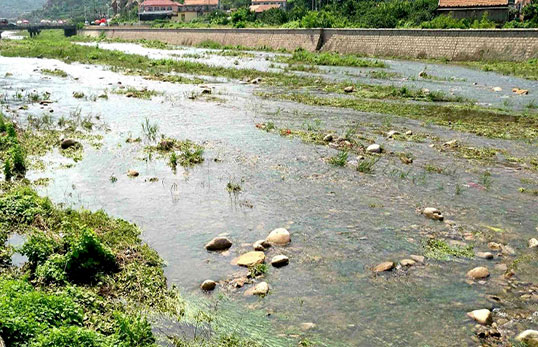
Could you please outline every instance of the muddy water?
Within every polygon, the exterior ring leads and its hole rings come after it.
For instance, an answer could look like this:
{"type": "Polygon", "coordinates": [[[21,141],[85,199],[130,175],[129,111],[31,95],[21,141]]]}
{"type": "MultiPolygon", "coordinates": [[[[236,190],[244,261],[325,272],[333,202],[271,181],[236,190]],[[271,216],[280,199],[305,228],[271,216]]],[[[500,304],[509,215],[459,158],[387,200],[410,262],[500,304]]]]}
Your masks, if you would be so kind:
{"type": "MultiPolygon", "coordinates": [[[[118,74],[93,66],[67,65],[51,60],[0,58],[0,77],[11,71],[12,75],[1,80],[2,93],[12,95],[19,88],[50,93],[54,103],[45,108],[35,104],[11,114],[24,126],[27,115],[51,114],[55,120],[78,110],[84,115],[91,115],[104,137],[100,150],[85,144],[84,159],[69,169],[61,166],[57,152],[46,157],[47,170],[29,172],[29,179],[51,177],[51,183],[39,191],[66,205],[101,210],[136,223],[143,229],[143,238],[167,261],[166,274],[170,282],[179,286],[185,294],[203,303],[215,301],[218,293],[203,296],[197,287],[205,279],[223,280],[242,270],[231,264],[233,258],[251,249],[251,244],[279,226],[289,228],[293,241],[289,247],[269,249],[267,257],[285,253],[290,259],[290,265],[280,269],[270,268],[266,278],[272,293],[263,299],[243,296],[243,289],[235,292],[220,291],[226,298],[219,307],[229,329],[254,336],[268,346],[296,345],[303,337],[325,346],[406,345],[455,346],[470,344],[473,324],[464,314],[472,309],[503,307],[487,300],[486,295],[502,291],[501,270],[494,269],[494,264],[508,262],[515,257],[497,257],[493,260],[457,259],[450,261],[427,260],[425,265],[376,276],[369,269],[381,261],[397,261],[424,252],[423,243],[430,235],[475,245],[475,251],[488,249],[483,241],[463,240],[466,232],[509,244],[518,254],[526,251],[526,241],[538,233],[537,197],[517,191],[526,181],[537,189],[538,175],[529,169],[518,170],[495,161],[487,164],[465,160],[433,148],[429,144],[457,139],[471,146],[505,148],[513,155],[538,157],[536,143],[486,139],[404,119],[338,109],[307,107],[298,104],[257,99],[252,92],[263,87],[230,82],[209,84],[216,98],[187,98],[201,89],[197,86],[167,84],[118,74]],[[371,175],[358,173],[350,167],[334,168],[324,160],[338,152],[327,147],[316,146],[256,129],[255,123],[273,121],[279,127],[299,128],[318,119],[322,128],[340,131],[357,126],[360,133],[379,142],[390,152],[412,152],[416,159],[412,166],[403,165],[396,156],[384,155],[371,175]],[[142,136],[141,124],[146,118],[159,125],[160,133],[180,139],[189,139],[205,145],[205,163],[187,170],[180,168],[174,174],[164,159],[150,158],[143,150],[145,143],[126,144],[126,138],[142,136]],[[382,126],[438,136],[439,140],[426,139],[423,143],[388,140],[376,132],[382,126]],[[109,92],[120,83],[125,86],[144,87],[165,93],[150,100],[129,99],[109,92]],[[218,234],[226,234],[235,242],[229,255],[207,254],[202,245],[218,234]],[[488,266],[492,277],[482,284],[465,282],[465,272],[478,265],[488,266]],[[452,223],[443,223],[427,220],[416,211],[426,206],[437,206],[452,223]],[[37,70],[59,68],[70,74],[68,78],[46,77],[37,70]],[[99,95],[108,90],[108,100],[74,99],[71,93],[83,91],[86,96],[99,95]],[[241,192],[235,195],[225,190],[228,182],[240,184],[241,192]],[[433,173],[423,169],[428,163],[445,169],[444,173],[433,173]],[[303,322],[314,322],[317,327],[305,332],[299,328],[303,322]],[[129,168],[139,170],[139,178],[127,178],[129,168]],[[483,172],[491,173],[488,189],[484,189],[483,172]]],[[[458,68],[444,68],[447,75],[471,76],[485,84],[501,83],[538,90],[536,83],[458,68]]],[[[474,90],[472,97],[496,105],[501,97],[491,91],[483,93],[469,82],[426,82],[432,91],[444,88],[474,90]]],[[[165,55],[173,52],[144,49],[134,45],[116,44],[112,47],[165,55]]],[[[416,62],[392,62],[390,67],[415,74],[416,62]]],[[[536,282],[533,263],[517,275],[536,282]]],[[[264,58],[249,58],[262,69],[267,63],[264,58]]],[[[523,322],[521,328],[536,328],[536,319],[523,322]]],[[[335,69],[361,75],[362,69],[335,69]]],[[[12,110],[16,110],[17,101],[8,98],[12,110]]],[[[210,58],[225,61],[224,57],[210,58]]]]}

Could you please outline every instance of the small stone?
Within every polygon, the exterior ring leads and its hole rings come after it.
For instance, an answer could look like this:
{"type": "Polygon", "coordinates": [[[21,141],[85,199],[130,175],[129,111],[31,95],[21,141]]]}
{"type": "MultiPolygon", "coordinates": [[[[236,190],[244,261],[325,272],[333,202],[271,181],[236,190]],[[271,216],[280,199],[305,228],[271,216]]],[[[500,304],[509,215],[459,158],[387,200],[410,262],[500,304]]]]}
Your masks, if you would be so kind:
{"type": "Polygon", "coordinates": [[[300,329],[303,331],[307,331],[316,328],[316,324],[311,322],[300,323],[300,329]]]}
{"type": "Polygon", "coordinates": [[[490,252],[477,252],[476,255],[477,257],[485,259],[493,259],[494,257],[494,255],[490,252]]]}
{"type": "Polygon", "coordinates": [[[251,84],[257,84],[261,83],[262,79],[261,77],[258,77],[250,81],[251,84]]]}
{"type": "Polygon", "coordinates": [[[502,88],[500,87],[494,87],[493,86],[492,91],[497,92],[501,92],[502,90],[502,88]]]}
{"type": "Polygon", "coordinates": [[[348,86],[344,88],[344,92],[347,93],[352,93],[354,91],[354,87],[352,86],[348,86]]]}
{"type": "Polygon", "coordinates": [[[501,250],[502,245],[498,243],[494,242],[489,242],[488,244],[488,248],[490,248],[492,250],[501,250]]]}
{"type": "Polygon", "coordinates": [[[488,269],[485,267],[476,267],[467,272],[467,277],[469,277],[475,279],[481,279],[486,278],[490,275],[488,269]]]}
{"type": "Polygon", "coordinates": [[[212,94],[212,90],[209,88],[203,88],[201,92],[201,94],[212,94]]]}
{"type": "Polygon", "coordinates": [[[419,72],[418,77],[423,78],[429,77],[428,76],[428,75],[426,71],[424,70],[423,70],[419,72]]]}
{"type": "Polygon", "coordinates": [[[442,221],[444,218],[440,211],[436,208],[428,207],[423,210],[423,213],[426,217],[431,219],[436,220],[442,221]]]}
{"type": "Polygon", "coordinates": [[[536,330],[525,330],[516,337],[517,341],[526,343],[529,347],[537,347],[538,345],[538,331],[536,330]]]}
{"type": "Polygon", "coordinates": [[[377,265],[373,268],[373,272],[377,273],[391,270],[395,267],[395,263],[393,262],[384,262],[377,265]]]}
{"type": "Polygon", "coordinates": [[[392,130],[388,132],[387,135],[388,138],[391,138],[395,135],[400,135],[400,132],[399,132],[395,130],[392,130]]]}
{"type": "Polygon", "coordinates": [[[134,97],[134,93],[133,92],[129,92],[124,95],[128,98],[130,98],[134,97]]]}
{"type": "Polygon", "coordinates": [[[478,310],[475,310],[467,313],[467,316],[481,324],[485,325],[489,325],[493,322],[492,318],[492,314],[490,310],[486,309],[482,309],[478,310]]]}
{"type": "Polygon", "coordinates": [[[444,147],[458,147],[458,141],[456,140],[452,140],[448,141],[444,143],[443,144],[444,147]]]}
{"type": "Polygon", "coordinates": [[[267,242],[271,244],[281,245],[285,245],[292,241],[291,240],[290,234],[286,229],[282,228],[277,228],[270,233],[266,239],[267,242]]]}
{"type": "Polygon", "coordinates": [[[265,251],[266,249],[267,248],[263,245],[266,243],[265,240],[257,240],[253,245],[254,250],[257,251],[265,251]]]}
{"type": "Polygon", "coordinates": [[[139,176],[139,172],[135,170],[130,170],[127,172],[127,176],[132,177],[137,177],[139,176]]]}
{"type": "Polygon", "coordinates": [[[406,132],[405,135],[409,136],[413,135],[413,132],[410,130],[406,132]]]}
{"type": "Polygon", "coordinates": [[[229,249],[232,245],[232,243],[228,238],[224,237],[215,237],[205,245],[206,250],[211,251],[221,251],[229,249]]]}
{"type": "Polygon", "coordinates": [[[271,265],[278,268],[279,267],[285,266],[289,264],[289,259],[287,256],[283,255],[278,255],[274,257],[273,257],[271,261],[271,265]]]}
{"type": "Polygon", "coordinates": [[[80,143],[77,141],[73,139],[65,139],[61,141],[61,145],[60,145],[62,149],[67,149],[71,147],[75,147],[80,146],[80,143]]]}
{"type": "Polygon", "coordinates": [[[200,286],[202,290],[206,291],[210,291],[214,290],[216,286],[216,282],[211,280],[205,280],[200,286]]]}
{"type": "Polygon", "coordinates": [[[334,134],[327,134],[323,139],[324,142],[329,142],[333,141],[334,136],[332,135],[334,134]]]}
{"type": "Polygon", "coordinates": [[[410,255],[410,258],[415,261],[419,263],[424,263],[425,259],[425,257],[424,256],[416,255],[410,255]]]}
{"type": "Polygon", "coordinates": [[[366,150],[367,153],[381,153],[382,150],[380,145],[376,144],[371,144],[373,145],[369,145],[366,150]]]}
{"type": "Polygon", "coordinates": [[[538,246],[538,240],[535,238],[531,238],[528,242],[529,248],[537,248],[538,246]]]}
{"type": "Polygon", "coordinates": [[[269,285],[265,282],[261,282],[252,288],[246,291],[245,294],[246,295],[256,295],[265,296],[269,291],[269,285]]]}
{"type": "Polygon", "coordinates": [[[530,92],[528,90],[524,89],[517,88],[513,88],[512,91],[513,92],[519,95],[526,95],[530,92]]]}
{"type": "Polygon", "coordinates": [[[416,264],[416,262],[414,260],[410,259],[402,259],[400,262],[401,265],[404,266],[412,266],[416,264]]]}
{"type": "Polygon", "coordinates": [[[246,267],[253,266],[259,264],[261,264],[265,262],[265,255],[263,252],[259,251],[254,251],[246,253],[240,256],[237,261],[237,265],[246,267]]]}

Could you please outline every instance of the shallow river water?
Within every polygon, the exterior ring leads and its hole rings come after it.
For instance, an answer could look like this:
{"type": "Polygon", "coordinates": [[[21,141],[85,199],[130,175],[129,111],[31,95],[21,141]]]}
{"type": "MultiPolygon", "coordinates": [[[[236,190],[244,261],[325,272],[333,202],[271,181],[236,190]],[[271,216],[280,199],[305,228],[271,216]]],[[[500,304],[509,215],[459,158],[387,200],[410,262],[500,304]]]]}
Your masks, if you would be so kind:
{"type": "MultiPolygon", "coordinates": [[[[12,95],[19,89],[51,92],[51,106],[31,105],[28,110],[17,110],[15,100],[2,107],[23,125],[27,116],[50,113],[54,119],[79,111],[84,116],[91,114],[104,137],[100,149],[85,145],[83,159],[70,168],[61,165],[68,160],[53,152],[44,159],[47,168],[43,171],[33,170],[26,176],[32,179],[51,177],[50,184],[39,189],[42,194],[69,206],[99,209],[137,224],[143,231],[143,238],[167,261],[166,275],[183,293],[204,305],[213,302],[221,292],[225,298],[219,307],[229,329],[255,337],[268,346],[293,346],[303,338],[328,346],[458,346],[471,344],[473,323],[464,313],[481,308],[504,310],[501,304],[492,303],[487,296],[503,291],[502,271],[493,265],[508,262],[515,257],[497,256],[492,260],[457,258],[448,261],[426,260],[426,264],[375,276],[370,269],[381,261],[397,261],[424,252],[423,243],[432,235],[475,246],[475,251],[487,250],[486,243],[465,239],[463,235],[483,233],[497,241],[509,244],[517,254],[526,251],[528,239],[538,234],[538,198],[517,190],[526,184],[537,189],[538,175],[535,171],[515,168],[495,161],[486,164],[463,159],[428,146],[435,141],[428,138],[422,143],[390,140],[376,130],[383,125],[439,137],[440,143],[456,139],[470,146],[503,148],[520,157],[538,157],[537,142],[511,141],[484,138],[402,118],[331,108],[314,107],[257,98],[253,93],[266,87],[230,81],[213,81],[205,84],[213,89],[212,97],[188,98],[201,87],[144,80],[140,77],[121,75],[96,66],[70,65],[51,60],[0,57],[0,75],[13,74],[0,80],[1,93],[12,95]],[[407,167],[397,157],[383,156],[372,174],[362,174],[350,167],[334,168],[325,161],[338,151],[256,129],[256,123],[271,121],[280,127],[298,128],[316,121],[323,128],[343,131],[351,126],[375,139],[388,151],[413,153],[416,161],[407,167]],[[279,226],[289,229],[293,240],[289,246],[269,249],[267,257],[282,253],[290,257],[290,265],[279,269],[270,268],[265,278],[272,290],[265,298],[243,296],[244,289],[202,294],[198,287],[205,279],[224,280],[241,271],[231,260],[252,248],[251,244],[279,226]],[[204,163],[187,170],[179,167],[174,174],[164,159],[148,156],[143,149],[145,143],[126,143],[127,138],[143,136],[141,124],[147,119],[159,126],[160,133],[179,139],[190,139],[205,146],[204,163]],[[110,93],[118,85],[149,88],[164,93],[147,101],[110,93]],[[206,241],[224,233],[235,243],[228,254],[212,254],[203,249],[206,241]],[[465,272],[478,265],[488,266],[492,276],[482,284],[466,282],[465,272]],[[440,208],[449,224],[428,220],[416,210],[429,206],[440,208]],[[68,78],[44,76],[39,69],[64,69],[68,78]],[[229,182],[241,185],[241,193],[231,195],[225,187],[229,182]],[[428,163],[445,169],[443,173],[424,170],[428,163]],[[141,172],[138,178],[129,178],[126,174],[131,168],[141,172]],[[305,332],[300,325],[308,321],[316,326],[305,332]],[[87,99],[74,99],[72,93],[83,91],[87,99]],[[108,99],[91,99],[108,90],[108,99]],[[483,178],[486,171],[490,174],[486,190],[483,178]]],[[[364,76],[366,69],[330,68],[334,78],[350,79],[352,74],[369,83],[392,83],[453,92],[484,104],[502,105],[505,98],[512,100],[511,107],[518,109],[538,96],[538,83],[459,67],[426,64],[440,76],[463,78],[457,81],[376,80],[364,76]],[[526,98],[512,96],[511,87],[530,88],[531,92],[526,98]],[[501,86],[505,92],[492,93],[491,86],[501,86]]],[[[208,50],[189,48],[176,51],[147,49],[133,44],[110,44],[110,48],[157,57],[192,51],[202,54],[208,50]]],[[[386,61],[394,71],[414,77],[424,66],[424,62],[386,61]]],[[[529,264],[517,274],[524,280],[537,282],[536,263],[529,264]]],[[[263,53],[256,54],[247,67],[270,69],[263,53]]],[[[234,66],[233,58],[209,56],[209,63],[234,66]]],[[[538,314],[520,324],[522,328],[537,328],[538,314]]]]}

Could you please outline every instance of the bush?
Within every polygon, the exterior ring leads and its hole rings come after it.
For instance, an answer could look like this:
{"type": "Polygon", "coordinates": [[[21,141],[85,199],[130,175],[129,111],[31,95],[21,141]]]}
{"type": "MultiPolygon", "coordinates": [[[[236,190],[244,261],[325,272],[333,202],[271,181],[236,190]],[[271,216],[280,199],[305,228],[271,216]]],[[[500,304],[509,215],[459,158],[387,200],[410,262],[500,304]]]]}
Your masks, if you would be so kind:
{"type": "Polygon", "coordinates": [[[116,334],[117,337],[120,342],[119,347],[126,347],[137,346],[141,347],[150,346],[155,346],[155,339],[151,330],[151,326],[145,317],[140,316],[132,317],[123,314],[117,313],[115,317],[118,324],[118,328],[116,334]]]}
{"type": "Polygon", "coordinates": [[[42,231],[36,231],[30,235],[30,236],[24,244],[21,249],[21,254],[26,255],[32,267],[36,268],[35,267],[40,264],[43,264],[60,246],[59,242],[50,237],[42,231]]]}
{"type": "Polygon", "coordinates": [[[35,273],[38,280],[43,283],[50,283],[65,284],[67,281],[67,275],[65,271],[66,263],[66,256],[58,254],[54,254],[47,260],[41,265],[37,266],[35,273]]]}
{"type": "Polygon", "coordinates": [[[65,269],[69,279],[75,282],[89,282],[93,280],[97,274],[103,272],[107,273],[117,271],[117,266],[115,257],[110,249],[101,243],[94,232],[89,229],[85,229],[79,237],[69,243],[69,250],[66,256],[66,264],[65,269]]]}
{"type": "Polygon", "coordinates": [[[105,343],[105,338],[94,331],[76,326],[71,326],[67,327],[53,328],[46,334],[40,335],[29,347],[72,347],[76,346],[81,347],[103,347],[112,345],[105,343]]]}
{"type": "Polygon", "coordinates": [[[11,166],[11,160],[8,158],[7,157],[4,163],[4,173],[5,179],[6,181],[10,181],[12,178],[13,174],[11,166]]]}
{"type": "Polygon", "coordinates": [[[45,216],[49,214],[52,208],[52,205],[48,199],[38,197],[37,194],[30,189],[25,187],[13,191],[0,197],[0,223],[7,223],[12,227],[23,224],[26,225],[32,223],[37,215],[45,216]]]}
{"type": "Polygon", "coordinates": [[[27,345],[35,338],[39,339],[39,335],[46,335],[48,330],[53,327],[71,326],[73,325],[77,326],[81,324],[83,319],[82,311],[67,295],[59,294],[54,295],[35,290],[28,282],[21,280],[16,280],[0,277],[0,332],[8,346],[27,345]]]}

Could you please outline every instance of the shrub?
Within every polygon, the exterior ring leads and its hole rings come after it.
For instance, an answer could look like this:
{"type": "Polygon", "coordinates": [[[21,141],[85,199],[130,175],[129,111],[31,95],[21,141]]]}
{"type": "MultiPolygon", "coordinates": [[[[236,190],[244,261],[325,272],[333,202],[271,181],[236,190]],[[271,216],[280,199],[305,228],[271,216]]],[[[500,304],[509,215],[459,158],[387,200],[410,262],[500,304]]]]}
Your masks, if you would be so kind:
{"type": "Polygon", "coordinates": [[[41,215],[45,216],[50,213],[52,206],[49,200],[38,197],[36,193],[29,188],[21,188],[0,197],[0,223],[8,223],[13,227],[22,224],[28,224],[32,223],[37,215],[41,215]]]}
{"type": "Polygon", "coordinates": [[[65,271],[66,263],[66,256],[58,254],[54,254],[47,260],[41,265],[37,266],[35,273],[37,278],[40,282],[47,283],[54,283],[63,284],[67,282],[67,275],[65,271]]]}
{"type": "Polygon", "coordinates": [[[105,344],[105,338],[94,331],[84,328],[76,326],[70,326],[66,327],[60,327],[58,328],[54,327],[45,334],[38,336],[29,347],[72,347],[76,346],[83,347],[103,347],[112,345],[110,344],[105,344]]]}
{"type": "Polygon", "coordinates": [[[36,231],[32,233],[22,247],[21,254],[26,255],[31,265],[34,267],[45,262],[60,246],[59,242],[50,237],[42,231],[36,231]]]}
{"type": "Polygon", "coordinates": [[[4,173],[5,179],[6,181],[10,181],[13,175],[11,165],[11,160],[8,158],[7,157],[4,163],[4,173]]]}
{"type": "Polygon", "coordinates": [[[114,317],[118,323],[118,328],[116,334],[117,337],[120,342],[119,347],[125,347],[138,346],[142,347],[147,346],[155,346],[155,340],[149,323],[146,318],[139,315],[135,317],[131,317],[123,314],[117,313],[114,317]]]}
{"type": "Polygon", "coordinates": [[[13,166],[13,173],[20,174],[18,175],[24,176],[26,169],[25,156],[22,147],[17,144],[12,147],[10,152],[13,166]]]}
{"type": "Polygon", "coordinates": [[[102,244],[93,231],[89,229],[85,229],[79,237],[71,241],[69,246],[69,250],[66,256],[66,264],[65,269],[69,279],[75,282],[88,282],[93,280],[98,273],[105,272],[113,272],[117,270],[117,266],[115,256],[109,248],[102,244]]]}
{"type": "Polygon", "coordinates": [[[82,324],[82,311],[67,295],[61,294],[49,294],[39,291],[34,290],[32,286],[26,281],[9,279],[4,277],[0,277],[0,332],[8,346],[27,346],[31,340],[42,335],[46,335],[49,328],[56,327],[78,325],[82,324]]]}

